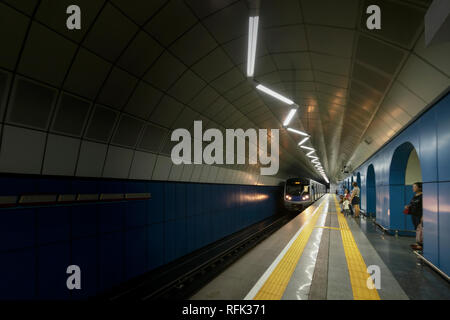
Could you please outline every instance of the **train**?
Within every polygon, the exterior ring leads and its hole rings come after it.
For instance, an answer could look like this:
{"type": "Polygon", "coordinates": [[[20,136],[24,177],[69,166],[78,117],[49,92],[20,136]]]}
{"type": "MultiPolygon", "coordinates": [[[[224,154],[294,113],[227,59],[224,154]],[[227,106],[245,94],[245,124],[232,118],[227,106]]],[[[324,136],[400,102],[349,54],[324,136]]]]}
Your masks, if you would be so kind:
{"type": "Polygon", "coordinates": [[[302,209],[311,204],[322,197],[327,191],[326,186],[322,184],[311,179],[305,178],[291,178],[287,179],[284,185],[284,190],[283,197],[285,210],[294,211],[302,209]]]}

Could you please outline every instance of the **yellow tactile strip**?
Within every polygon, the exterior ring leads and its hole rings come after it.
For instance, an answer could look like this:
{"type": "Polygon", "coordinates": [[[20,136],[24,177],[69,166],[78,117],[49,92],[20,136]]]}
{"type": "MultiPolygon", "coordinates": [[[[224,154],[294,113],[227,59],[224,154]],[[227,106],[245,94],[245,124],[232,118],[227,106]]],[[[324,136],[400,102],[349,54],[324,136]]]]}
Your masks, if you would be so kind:
{"type": "Polygon", "coordinates": [[[380,300],[380,299],[377,289],[368,289],[367,282],[370,276],[367,271],[367,267],[355,241],[351,231],[348,226],[346,219],[342,213],[340,213],[338,202],[336,197],[334,196],[335,203],[338,214],[338,220],[341,232],[342,241],[346,258],[350,278],[354,300],[380,300]]]}
{"type": "Polygon", "coordinates": [[[330,230],[340,230],[340,228],[331,227],[323,226],[317,226],[314,228],[332,229],[330,230]]]}
{"type": "Polygon", "coordinates": [[[275,268],[264,284],[255,296],[253,300],[279,300],[281,299],[293,273],[315,226],[326,201],[323,201],[314,216],[312,216],[286,253],[275,268]]]}

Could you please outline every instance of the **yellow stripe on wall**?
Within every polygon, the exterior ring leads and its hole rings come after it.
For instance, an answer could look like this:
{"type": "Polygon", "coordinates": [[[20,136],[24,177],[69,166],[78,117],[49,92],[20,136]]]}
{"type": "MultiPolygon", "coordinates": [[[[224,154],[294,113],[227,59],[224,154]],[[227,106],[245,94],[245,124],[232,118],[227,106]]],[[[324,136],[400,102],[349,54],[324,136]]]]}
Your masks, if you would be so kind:
{"type": "Polygon", "coordinates": [[[281,299],[293,273],[315,226],[320,215],[321,209],[320,209],[328,199],[322,202],[315,214],[307,223],[304,228],[275,268],[264,284],[255,296],[253,300],[279,300],[281,299]]]}
{"type": "MultiPolygon", "coordinates": [[[[377,289],[368,289],[367,282],[370,276],[367,271],[367,267],[355,241],[351,231],[348,226],[347,221],[343,214],[340,211],[339,205],[336,196],[334,196],[335,203],[338,214],[338,220],[341,232],[342,240],[348,268],[353,294],[354,300],[380,300],[380,299],[377,289]]],[[[373,284],[371,277],[369,281],[373,284]]]]}

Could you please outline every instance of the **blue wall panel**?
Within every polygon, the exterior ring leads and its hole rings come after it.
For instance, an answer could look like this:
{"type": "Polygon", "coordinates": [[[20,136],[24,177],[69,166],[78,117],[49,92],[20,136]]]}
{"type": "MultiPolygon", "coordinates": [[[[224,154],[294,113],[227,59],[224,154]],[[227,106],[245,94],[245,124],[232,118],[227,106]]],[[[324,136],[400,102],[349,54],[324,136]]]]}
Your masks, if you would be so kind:
{"type": "Polygon", "coordinates": [[[165,207],[164,213],[165,211],[164,221],[171,221],[176,219],[176,197],[175,199],[176,194],[175,183],[166,183],[164,186],[165,190],[164,195],[164,209],[165,207]]]}
{"type": "Polygon", "coordinates": [[[164,224],[160,223],[161,224],[154,224],[147,227],[147,266],[148,270],[154,269],[164,264],[164,251],[167,244],[164,241],[164,224]]]}
{"type": "Polygon", "coordinates": [[[140,200],[61,204],[50,204],[31,207],[0,208],[0,273],[1,298],[76,299],[91,297],[129,279],[159,267],[276,213],[278,187],[230,185],[143,181],[133,181],[17,176],[0,177],[2,195],[12,195],[48,193],[86,194],[113,193],[151,193],[151,200],[140,200]],[[81,290],[68,291],[66,281],[69,276],[66,272],[68,266],[73,264],[81,268],[81,290]]]}
{"type": "Polygon", "coordinates": [[[70,296],[70,292],[67,288],[66,282],[68,275],[66,272],[67,268],[70,264],[70,243],[61,243],[52,245],[39,247],[38,252],[38,268],[37,272],[38,276],[38,295],[39,299],[53,299],[51,300],[68,299],[70,296]]]}
{"type": "Polygon", "coordinates": [[[98,226],[97,227],[98,215],[98,205],[94,204],[88,204],[84,205],[75,206],[71,207],[71,220],[72,236],[75,238],[96,235],[98,226]]]}
{"type": "Polygon", "coordinates": [[[125,261],[126,279],[131,279],[129,278],[135,277],[143,273],[147,270],[146,245],[146,230],[144,226],[139,228],[126,231],[125,248],[125,261]]]}
{"type": "Polygon", "coordinates": [[[423,252],[425,257],[431,261],[434,261],[438,266],[439,262],[439,247],[438,238],[439,234],[438,215],[439,211],[438,204],[438,183],[427,183],[423,185],[423,223],[425,231],[423,237],[424,235],[424,245],[423,252]]]}
{"type": "Polygon", "coordinates": [[[436,111],[438,114],[437,132],[438,148],[437,147],[438,155],[438,163],[439,181],[450,181],[450,132],[449,128],[450,120],[450,94],[439,103],[436,111]]]}
{"type": "Polygon", "coordinates": [[[98,268],[99,286],[99,290],[105,290],[124,281],[124,276],[123,241],[123,232],[114,232],[116,233],[103,234],[100,238],[99,264],[98,268]]]}
{"type": "Polygon", "coordinates": [[[95,295],[98,291],[98,276],[97,272],[98,268],[98,238],[94,237],[90,237],[86,238],[78,239],[72,241],[71,251],[72,255],[71,264],[79,266],[81,271],[81,290],[75,290],[71,293],[74,298],[86,298],[95,295]]]}
{"type": "Polygon", "coordinates": [[[122,229],[124,224],[124,208],[122,203],[116,202],[113,202],[99,206],[100,233],[105,233],[123,230],[122,229]]]}
{"type": "Polygon", "coordinates": [[[424,114],[420,121],[421,124],[420,129],[420,148],[418,156],[419,156],[421,162],[421,166],[423,182],[432,182],[437,181],[438,174],[437,167],[437,125],[436,127],[437,118],[436,120],[437,111],[435,108],[424,114]]]}
{"type": "Polygon", "coordinates": [[[147,206],[148,214],[148,224],[159,223],[165,221],[164,200],[163,202],[164,196],[164,183],[150,182],[148,186],[147,192],[151,193],[151,197],[157,201],[151,200],[147,202],[148,208],[147,206]]]}
{"type": "Polygon", "coordinates": [[[439,183],[439,215],[438,219],[439,245],[439,266],[446,274],[450,274],[450,208],[450,182],[439,183]]]}
{"type": "Polygon", "coordinates": [[[34,209],[12,209],[1,212],[0,233],[0,251],[4,251],[8,250],[17,249],[34,246],[36,234],[35,221],[35,214],[34,209]]]}
{"type": "Polygon", "coordinates": [[[405,202],[405,187],[402,185],[391,185],[390,188],[390,202],[391,202],[390,206],[391,210],[390,221],[390,228],[394,229],[405,230],[404,222],[405,222],[403,213],[405,202]]]}
{"type": "Polygon", "coordinates": [[[36,296],[36,258],[35,249],[26,249],[13,252],[4,253],[0,253],[0,276],[1,274],[0,283],[0,299],[3,300],[30,299],[34,299],[36,296]]]}
{"type": "Polygon", "coordinates": [[[196,250],[197,249],[196,244],[195,234],[197,233],[196,217],[195,216],[191,216],[186,218],[186,224],[187,236],[186,234],[187,242],[187,252],[192,252],[196,250]]]}
{"type": "Polygon", "coordinates": [[[27,194],[34,193],[37,189],[37,179],[33,178],[27,178],[5,177],[0,177],[0,191],[2,195],[8,195],[27,194]]]}
{"type": "Polygon", "coordinates": [[[133,227],[141,227],[146,225],[147,223],[147,201],[141,200],[137,201],[133,201],[127,204],[127,206],[125,209],[126,214],[125,215],[125,224],[126,228],[133,227]]]}
{"type": "Polygon", "coordinates": [[[52,208],[36,208],[35,211],[37,217],[38,231],[38,244],[42,245],[55,242],[68,241],[70,238],[70,207],[54,207],[52,208]]]}

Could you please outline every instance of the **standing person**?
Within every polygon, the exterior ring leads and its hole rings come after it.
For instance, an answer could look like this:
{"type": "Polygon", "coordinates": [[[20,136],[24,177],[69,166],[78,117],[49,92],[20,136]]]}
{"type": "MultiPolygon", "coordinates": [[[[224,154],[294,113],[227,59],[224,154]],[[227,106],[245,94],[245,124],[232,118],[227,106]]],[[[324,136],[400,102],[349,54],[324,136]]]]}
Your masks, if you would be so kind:
{"type": "Polygon", "coordinates": [[[409,205],[405,206],[405,209],[408,209],[411,215],[412,219],[416,232],[416,243],[410,246],[415,250],[422,250],[423,246],[423,203],[422,184],[421,182],[417,182],[413,184],[413,191],[415,194],[412,199],[409,205]]]}
{"type": "Polygon", "coordinates": [[[355,210],[355,218],[357,218],[359,217],[360,209],[359,202],[360,204],[360,189],[358,186],[357,182],[353,182],[353,188],[351,196],[351,203],[353,207],[355,210]]]}

